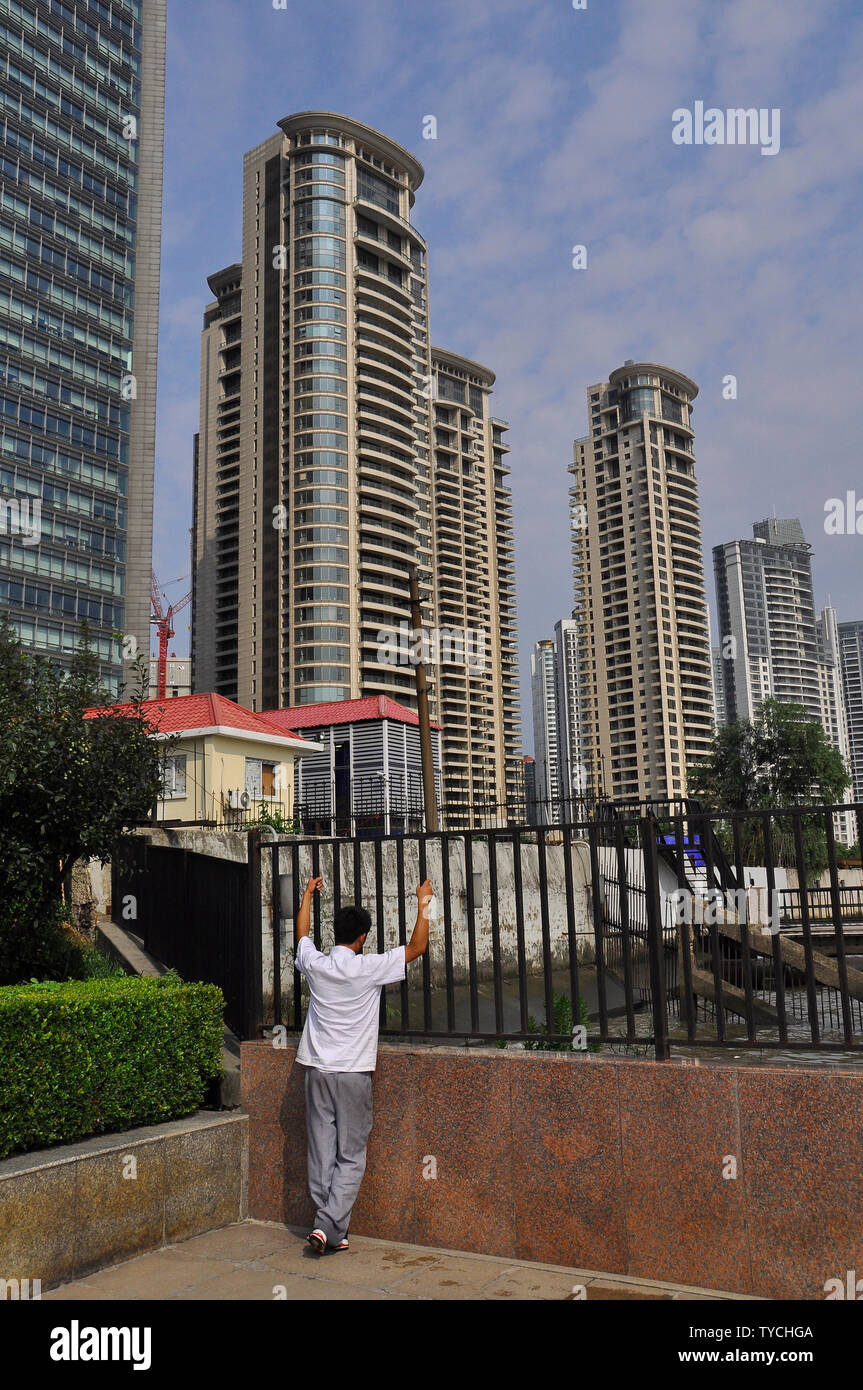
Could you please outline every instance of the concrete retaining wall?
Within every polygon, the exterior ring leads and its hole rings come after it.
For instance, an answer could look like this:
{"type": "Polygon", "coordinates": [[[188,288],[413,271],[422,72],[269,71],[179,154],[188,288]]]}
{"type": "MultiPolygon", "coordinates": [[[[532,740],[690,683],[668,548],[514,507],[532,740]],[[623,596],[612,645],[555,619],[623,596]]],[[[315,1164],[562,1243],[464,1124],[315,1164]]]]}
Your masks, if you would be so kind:
{"type": "Polygon", "coordinates": [[[247,1218],[248,1117],[201,1112],[188,1118],[13,1157],[0,1161],[0,1280],[39,1280],[43,1289],[78,1278],[90,1272],[156,1248],[247,1218]]]}
{"type": "MultiPolygon", "coordinates": [[[[351,1227],[359,1234],[784,1299],[822,1299],[826,1281],[863,1269],[863,1074],[829,1069],[658,1063],[607,1058],[381,1044],[374,1084],[375,1121],[365,1177],[351,1227]]],[[[306,1188],[303,1069],[294,1065],[294,1051],[254,1041],[242,1044],[242,1097],[250,1120],[250,1217],[306,1225],[313,1215],[306,1188]]]]}

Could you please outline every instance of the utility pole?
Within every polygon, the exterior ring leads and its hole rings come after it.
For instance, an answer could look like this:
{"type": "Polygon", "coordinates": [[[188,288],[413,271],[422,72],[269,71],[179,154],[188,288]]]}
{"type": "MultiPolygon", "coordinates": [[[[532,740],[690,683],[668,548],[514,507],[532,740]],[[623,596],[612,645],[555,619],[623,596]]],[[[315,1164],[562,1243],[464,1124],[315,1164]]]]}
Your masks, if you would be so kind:
{"type": "MultiPolygon", "coordinates": [[[[426,830],[435,832],[439,830],[439,825],[433,762],[426,673],[424,663],[420,660],[415,663],[415,679],[417,696],[426,830]]],[[[418,575],[415,567],[410,570],[410,598],[414,641],[422,637],[422,623],[418,575]]]]}

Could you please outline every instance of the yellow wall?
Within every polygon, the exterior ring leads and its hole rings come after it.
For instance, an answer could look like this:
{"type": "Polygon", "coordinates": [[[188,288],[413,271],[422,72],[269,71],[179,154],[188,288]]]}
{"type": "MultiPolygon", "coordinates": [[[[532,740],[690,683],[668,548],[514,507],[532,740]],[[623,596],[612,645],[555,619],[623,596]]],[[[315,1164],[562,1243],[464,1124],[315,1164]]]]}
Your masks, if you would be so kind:
{"type": "MultiPolygon", "coordinates": [[[[171,749],[171,756],[186,754],[186,798],[172,796],[159,801],[159,819],[185,822],[222,821],[231,816],[226,804],[228,791],[234,789],[245,790],[246,758],[275,762],[277,770],[276,794],[271,800],[288,812],[293,806],[294,778],[293,766],[294,750],[278,745],[220,735],[192,738],[179,737],[171,749]]],[[[260,803],[256,799],[253,804],[255,811],[260,803]]]]}

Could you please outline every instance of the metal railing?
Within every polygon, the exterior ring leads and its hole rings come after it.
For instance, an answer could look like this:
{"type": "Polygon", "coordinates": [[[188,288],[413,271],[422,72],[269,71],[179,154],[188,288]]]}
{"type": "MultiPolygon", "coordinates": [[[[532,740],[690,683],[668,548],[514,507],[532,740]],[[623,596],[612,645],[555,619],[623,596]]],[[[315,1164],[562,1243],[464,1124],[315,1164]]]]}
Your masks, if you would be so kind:
{"type": "Polygon", "coordinates": [[[332,915],[345,902],[366,906],[372,915],[369,949],[384,950],[407,941],[413,925],[412,887],[430,877],[441,908],[428,952],[381,1001],[381,1036],[575,1050],[600,1048],[656,1055],[747,1049],[794,1054],[863,1052],[863,932],[860,915],[861,887],[840,885],[831,806],[711,815],[689,803],[652,807],[665,815],[620,813],[558,826],[516,826],[359,838],[300,838],[264,845],[272,888],[273,1003],[266,1022],[300,1030],[304,1016],[303,982],[292,960],[293,927],[306,877],[324,877],[324,898],[313,901],[312,938],[320,949],[330,944],[332,915]]]}

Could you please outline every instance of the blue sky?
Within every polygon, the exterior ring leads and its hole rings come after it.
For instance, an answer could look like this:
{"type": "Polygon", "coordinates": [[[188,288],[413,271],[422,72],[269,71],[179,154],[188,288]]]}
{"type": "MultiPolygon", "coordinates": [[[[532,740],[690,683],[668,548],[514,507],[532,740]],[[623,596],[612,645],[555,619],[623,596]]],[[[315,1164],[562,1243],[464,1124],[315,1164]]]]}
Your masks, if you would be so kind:
{"type": "MultiPolygon", "coordinates": [[[[273,10],[272,0],[170,0],[155,548],[155,568],[163,584],[189,573],[192,436],[197,428],[200,325],[209,274],[239,258],[242,156],[294,110],[323,109],[346,113],[386,132],[416,154],[426,170],[413,218],[429,243],[432,341],[489,365],[498,374],[493,413],[509,421],[523,675],[531,648],[571,607],[567,494],[573,438],[587,433],[585,388],[630,357],[680,368],[700,384],[694,419],[709,599],[713,604],[712,545],[750,534],[752,522],[772,513],[799,516],[813,545],[817,602],[832,600],[840,619],[863,618],[863,535],[825,535],[825,503],[851,489],[863,501],[860,435],[861,173],[863,154],[863,14],[857,0],[592,0],[583,11],[562,0],[288,0],[288,10],[273,10]],[[780,108],[781,149],[772,158],[749,146],[680,146],[671,142],[672,111],[700,101],[715,107],[780,108]],[[587,269],[571,268],[575,244],[587,246],[587,269]],[[723,400],[723,377],[737,376],[737,400],[723,400]],[[423,140],[423,117],[436,116],[438,139],[423,140]]],[[[525,748],[533,747],[526,685],[522,700],[525,748]]],[[[177,630],[177,651],[189,640],[184,625],[177,630]]]]}

